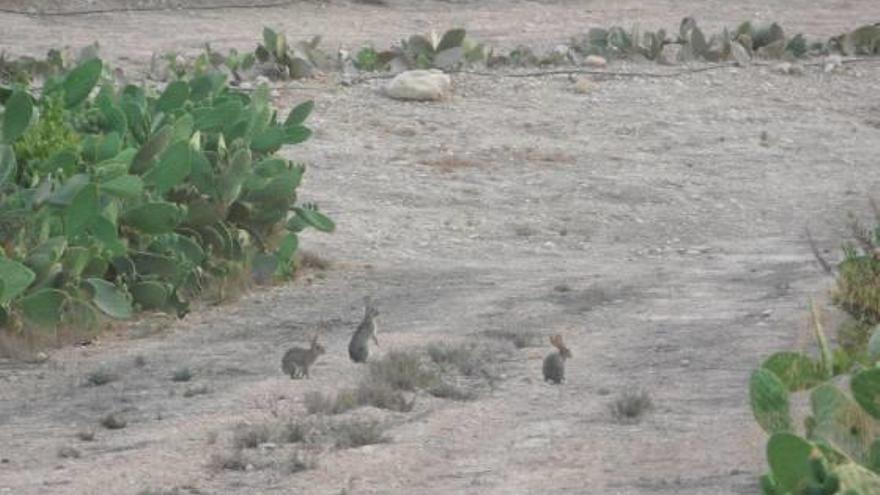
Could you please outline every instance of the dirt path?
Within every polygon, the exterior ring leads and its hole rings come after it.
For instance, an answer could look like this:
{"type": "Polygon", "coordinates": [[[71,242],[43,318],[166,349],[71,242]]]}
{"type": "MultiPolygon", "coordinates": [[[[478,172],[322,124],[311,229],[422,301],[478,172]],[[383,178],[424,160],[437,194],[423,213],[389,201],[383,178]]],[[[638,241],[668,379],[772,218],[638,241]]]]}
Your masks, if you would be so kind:
{"type": "MultiPolygon", "coordinates": [[[[307,235],[302,244],[336,262],[325,277],[255,293],[232,305],[213,308],[139,339],[135,330],[86,349],[65,349],[40,366],[0,361],[0,475],[0,493],[137,493],[141,490],[178,487],[185,493],[439,493],[508,494],[530,493],[697,494],[756,493],[764,440],[747,407],[748,373],[771,351],[796,344],[805,325],[805,300],[829,285],[814,263],[801,233],[808,223],[822,246],[834,250],[843,235],[846,211],[865,212],[867,195],[878,187],[880,65],[866,63],[832,75],[810,70],[802,77],[777,75],[765,68],[731,69],[661,80],[639,79],[595,82],[589,94],[576,94],[565,78],[526,80],[456,76],[454,98],[441,104],[404,104],[383,98],[376,85],[283,91],[280,105],[316,98],[315,138],[289,153],[311,164],[301,198],[319,202],[339,223],[336,235],[307,235]],[[574,353],[564,387],[541,384],[540,362],[547,348],[522,349],[495,391],[474,402],[420,401],[414,413],[393,415],[392,443],[323,453],[315,469],[292,475],[272,468],[233,473],[208,467],[233,424],[282,412],[302,414],[302,394],[312,390],[331,391],[355,382],[360,369],[349,362],[343,348],[368,293],[380,301],[385,351],[508,328],[565,332],[574,353]],[[314,368],[312,381],[291,382],[278,372],[281,349],[323,320],[333,321],[325,357],[314,368]],[[637,425],[614,422],[607,407],[621,391],[649,390],[656,409],[637,425]],[[123,430],[98,430],[95,442],[81,442],[74,436],[108,412],[122,410],[130,425],[123,430]],[[82,387],[85,375],[104,365],[120,376],[104,387],[82,387]],[[185,365],[195,371],[193,384],[171,383],[171,372],[185,365]],[[58,459],[58,448],[69,444],[82,451],[79,459],[58,459]],[[185,387],[207,385],[209,394],[184,398],[185,387]]],[[[60,43],[83,44],[97,38],[110,56],[142,63],[154,49],[195,48],[206,39],[247,48],[265,22],[277,25],[292,36],[322,34],[330,43],[392,40],[409,33],[461,23],[479,37],[501,43],[532,42],[551,45],[597,21],[671,26],[688,13],[710,26],[756,15],[824,36],[880,16],[880,5],[866,1],[837,2],[818,8],[811,2],[747,2],[726,10],[714,2],[656,2],[649,9],[634,2],[476,3],[465,8],[435,1],[380,11],[362,6],[302,6],[298,13],[273,11],[119,15],[37,20],[0,14],[0,49],[38,52],[60,43]]]]}

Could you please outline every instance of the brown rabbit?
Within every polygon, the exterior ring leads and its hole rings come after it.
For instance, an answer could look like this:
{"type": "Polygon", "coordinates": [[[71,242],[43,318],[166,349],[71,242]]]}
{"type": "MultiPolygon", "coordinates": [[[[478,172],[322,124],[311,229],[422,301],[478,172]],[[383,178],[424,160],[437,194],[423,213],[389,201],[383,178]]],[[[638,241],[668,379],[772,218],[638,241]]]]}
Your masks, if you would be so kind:
{"type": "Polygon", "coordinates": [[[311,347],[307,349],[296,347],[289,349],[282,358],[282,371],[293,379],[300,378],[309,378],[309,368],[317,359],[321,355],[325,353],[325,348],[321,345],[317,343],[318,335],[316,334],[311,341],[311,347]]]}
{"type": "Polygon", "coordinates": [[[546,357],[543,363],[543,372],[544,380],[557,385],[565,380],[565,361],[573,356],[571,352],[564,344],[561,335],[558,334],[550,337],[551,344],[559,350],[550,354],[546,357]]]}
{"type": "Polygon", "coordinates": [[[378,347],[379,343],[376,336],[378,329],[376,322],[379,312],[370,298],[365,298],[365,315],[362,321],[352,336],[349,346],[349,354],[352,361],[356,363],[365,363],[369,355],[369,341],[371,338],[378,347]]]}

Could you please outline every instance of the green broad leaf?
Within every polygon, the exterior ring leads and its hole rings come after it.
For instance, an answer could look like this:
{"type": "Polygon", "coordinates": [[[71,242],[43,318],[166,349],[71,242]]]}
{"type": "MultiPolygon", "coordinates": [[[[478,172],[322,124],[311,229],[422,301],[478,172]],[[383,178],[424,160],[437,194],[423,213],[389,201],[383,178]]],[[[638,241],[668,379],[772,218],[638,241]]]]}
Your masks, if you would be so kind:
{"type": "Polygon", "coordinates": [[[284,123],[284,127],[301,126],[311,113],[314,107],[314,100],[309,100],[296,106],[292,109],[284,123]]]}
{"type": "Polygon", "coordinates": [[[749,385],[750,402],[754,416],[759,425],[768,433],[774,433],[784,431],[794,431],[789,406],[789,394],[783,382],[771,371],[760,367],[752,373],[749,385]]]}
{"type": "Polygon", "coordinates": [[[866,412],[876,419],[880,419],[880,368],[873,368],[868,370],[860,372],[853,377],[850,384],[854,399],[866,412]]]}
{"type": "Polygon", "coordinates": [[[138,176],[126,174],[117,177],[100,185],[100,191],[122,199],[135,199],[142,196],[144,188],[143,180],[138,176]]]}
{"type": "Polygon", "coordinates": [[[284,236],[279,244],[277,251],[277,256],[280,261],[285,264],[289,264],[298,248],[298,238],[296,234],[291,232],[284,236]]]}
{"type": "Polygon", "coordinates": [[[129,318],[132,314],[132,306],[131,301],[126,293],[115,285],[105,280],[97,278],[90,278],[84,281],[85,285],[89,288],[92,294],[92,301],[98,309],[112,318],[121,319],[129,318]]]}
{"type": "Polygon", "coordinates": [[[154,159],[164,152],[167,147],[171,144],[171,141],[174,136],[174,128],[171,126],[165,126],[151,136],[149,140],[142,146],[133,159],[131,168],[131,172],[138,175],[142,174],[152,167],[154,159]]]}
{"type": "Polygon", "coordinates": [[[63,253],[62,262],[66,275],[75,278],[80,276],[88,264],[93,255],[93,252],[87,248],[79,246],[71,246],[63,253]]]}
{"type": "Polygon", "coordinates": [[[69,108],[76,106],[87,98],[97,83],[100,77],[103,65],[101,60],[97,58],[92,58],[84,62],[70,72],[62,82],[61,87],[64,92],[64,102],[66,107],[69,108]]]}
{"type": "Polygon", "coordinates": [[[292,145],[301,143],[307,140],[312,134],[311,130],[302,126],[285,127],[284,140],[284,144],[292,145]]]}
{"type": "Polygon", "coordinates": [[[284,144],[287,139],[286,129],[284,127],[270,126],[265,129],[261,132],[253,137],[250,146],[253,151],[261,153],[271,153],[277,151],[284,144]]]}
{"type": "Polygon", "coordinates": [[[187,113],[176,120],[173,125],[174,132],[173,133],[173,141],[187,141],[192,137],[194,128],[194,119],[191,114],[187,113]]]}
{"type": "Polygon", "coordinates": [[[61,174],[66,175],[74,171],[76,167],[78,159],[75,151],[70,149],[66,149],[58,152],[47,159],[36,164],[35,168],[40,172],[44,174],[61,172],[61,174]]]}
{"type": "Polygon", "coordinates": [[[138,304],[143,310],[152,310],[163,309],[168,302],[170,291],[166,284],[154,281],[147,281],[134,284],[131,288],[131,292],[134,302],[138,304]]]}
{"type": "Polygon", "coordinates": [[[128,127],[131,133],[137,142],[142,142],[146,139],[148,126],[147,119],[142,106],[131,100],[125,100],[120,103],[120,107],[128,127]]]}
{"type": "Polygon", "coordinates": [[[218,186],[221,198],[225,204],[230,204],[239,196],[243,184],[251,169],[252,158],[249,150],[245,149],[239,149],[231,159],[229,167],[220,178],[218,186]]]}
{"type": "Polygon", "coordinates": [[[102,104],[99,103],[101,112],[105,120],[107,129],[111,131],[116,132],[121,135],[125,135],[128,129],[128,121],[125,112],[119,107],[108,100],[106,103],[102,104]]]}
{"type": "Polygon", "coordinates": [[[37,291],[23,298],[20,302],[22,312],[26,320],[40,328],[52,328],[56,326],[61,322],[64,306],[68,298],[67,294],[57,289],[46,288],[37,291]]]}
{"type": "Polygon", "coordinates": [[[466,35],[466,30],[458,28],[460,29],[452,29],[446,32],[437,46],[435,51],[440,52],[444,50],[460,47],[463,45],[466,35]]]}
{"type": "Polygon", "coordinates": [[[30,124],[33,113],[33,104],[30,95],[23,91],[16,90],[12,94],[5,102],[1,131],[2,141],[6,143],[12,143],[22,135],[30,124]]]}
{"type": "Polygon", "coordinates": [[[157,235],[171,232],[180,224],[184,217],[185,213],[180,207],[173,203],[165,202],[152,202],[136,206],[126,211],[122,216],[121,221],[125,224],[146,234],[157,235]]]}
{"type": "Polygon", "coordinates": [[[16,161],[14,152],[12,147],[4,144],[0,144],[0,187],[14,174],[16,167],[16,161]]]}
{"type": "Polygon", "coordinates": [[[825,380],[824,374],[820,364],[807,356],[794,352],[778,352],[766,359],[761,367],[772,371],[785,385],[789,392],[794,392],[811,388],[821,383],[825,380]]]}
{"type": "Polygon", "coordinates": [[[122,139],[118,133],[114,132],[110,132],[104,136],[96,150],[96,161],[99,162],[111,159],[117,156],[120,152],[123,144],[122,139]]]}
{"type": "MultiPolygon", "coordinates": [[[[98,216],[91,225],[91,232],[95,239],[101,243],[102,247],[114,255],[119,256],[125,253],[126,249],[119,239],[118,234],[118,230],[115,224],[104,216],[98,216]]],[[[104,271],[96,270],[97,275],[103,274],[104,271]]]]}
{"type": "Polygon", "coordinates": [[[232,100],[220,104],[195,115],[195,129],[209,132],[221,130],[224,126],[237,121],[243,109],[242,103],[236,100],[232,100]]]}
{"type": "Polygon", "coordinates": [[[775,480],[784,493],[792,493],[806,482],[811,479],[811,472],[809,460],[815,447],[809,442],[791,433],[783,432],[773,434],[770,438],[767,445],[767,459],[775,480]]]}
{"type": "Polygon", "coordinates": [[[309,225],[323,232],[333,232],[335,229],[335,223],[328,217],[316,210],[298,207],[294,207],[297,216],[301,218],[309,225]]]}
{"type": "Polygon", "coordinates": [[[19,262],[2,257],[0,257],[0,280],[3,284],[3,290],[0,296],[0,305],[4,305],[25,291],[29,285],[33,282],[36,276],[32,270],[19,262]]]}
{"type": "Polygon", "coordinates": [[[83,234],[99,214],[99,205],[97,188],[95,184],[90,183],[85,186],[76,194],[71,203],[65,211],[66,235],[69,237],[83,234]]]}
{"type": "Polygon", "coordinates": [[[152,253],[146,252],[138,252],[131,255],[138,274],[144,276],[156,276],[166,281],[175,282],[181,274],[181,264],[173,258],[152,253]]]}
{"type": "Polygon", "coordinates": [[[71,205],[75,198],[81,190],[91,183],[90,177],[86,174],[78,174],[71,177],[57,190],[47,199],[48,203],[54,206],[65,207],[71,205]]]}
{"type": "Polygon", "coordinates": [[[162,155],[157,164],[150,169],[144,176],[144,181],[148,184],[155,186],[159,194],[163,195],[172,188],[182,183],[189,176],[192,166],[192,152],[187,141],[180,141],[171,145],[162,155]]]}
{"type": "Polygon", "coordinates": [[[184,81],[174,81],[167,86],[159,98],[156,103],[156,109],[161,112],[166,113],[180,108],[188,99],[190,92],[190,86],[184,81]]]}
{"type": "Polygon", "coordinates": [[[226,75],[219,72],[215,72],[193,78],[190,82],[190,99],[193,101],[200,101],[210,96],[222,87],[226,80],[226,75]]]}

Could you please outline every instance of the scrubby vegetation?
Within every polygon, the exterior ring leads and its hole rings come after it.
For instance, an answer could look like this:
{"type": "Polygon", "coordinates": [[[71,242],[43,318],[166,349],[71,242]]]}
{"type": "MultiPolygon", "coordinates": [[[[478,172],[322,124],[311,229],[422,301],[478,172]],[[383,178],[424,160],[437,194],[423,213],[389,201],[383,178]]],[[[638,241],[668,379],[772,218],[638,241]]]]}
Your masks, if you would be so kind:
{"type": "Polygon", "coordinates": [[[761,488],[766,495],[811,493],[856,495],[880,492],[880,358],[880,329],[877,325],[880,305],[876,296],[880,291],[877,251],[880,229],[869,232],[856,227],[855,232],[859,246],[846,246],[844,259],[839,266],[833,301],[851,317],[839,330],[840,347],[834,348],[828,342],[818,307],[812,304],[812,323],[818,358],[800,352],[778,352],[767,358],[751,376],[750,385],[751,404],[757,423],[770,435],[766,455],[771,472],[761,478],[761,488]],[[791,394],[809,394],[810,413],[800,421],[793,417],[791,394]]]}
{"type": "Polygon", "coordinates": [[[263,281],[287,279],[294,272],[299,232],[310,226],[329,233],[335,225],[312,204],[296,205],[296,192],[306,167],[276,155],[282,146],[300,143],[311,136],[304,124],[314,105],[310,101],[297,106],[281,121],[269,103],[268,88],[262,87],[247,95],[226,85],[226,75],[209,67],[194,73],[184,72],[160,90],[149,87],[116,84],[111,71],[93,55],[68,68],[60,60],[53,64],[39,93],[22,84],[0,88],[2,111],[0,134],[0,321],[6,332],[34,339],[49,335],[59,339],[63,331],[92,333],[105,318],[127,319],[137,310],[163,311],[183,317],[207,287],[217,287],[222,298],[226,287],[253,278],[263,281]]]}

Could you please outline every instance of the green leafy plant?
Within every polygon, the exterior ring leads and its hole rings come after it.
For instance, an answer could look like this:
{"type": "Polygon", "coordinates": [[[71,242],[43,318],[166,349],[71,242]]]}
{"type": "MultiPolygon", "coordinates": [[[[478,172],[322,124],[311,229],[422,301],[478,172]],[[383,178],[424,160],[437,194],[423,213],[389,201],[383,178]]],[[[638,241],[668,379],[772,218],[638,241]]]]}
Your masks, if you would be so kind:
{"type": "Polygon", "coordinates": [[[783,352],[772,355],[753,373],[750,383],[751,407],[758,423],[770,436],[767,447],[767,456],[770,472],[761,478],[762,493],[769,495],[821,493],[873,493],[880,489],[880,411],[877,406],[880,395],[880,368],[874,368],[875,362],[864,363],[872,368],[855,367],[850,382],[851,395],[847,395],[831,380],[837,375],[849,372],[849,368],[834,367],[835,355],[827,343],[817,307],[812,304],[813,322],[818,350],[818,360],[801,353],[783,352]],[[799,432],[791,415],[789,394],[809,393],[811,414],[805,418],[803,431],[799,432]]]}
{"type": "Polygon", "coordinates": [[[434,32],[430,36],[414,35],[407,39],[401,41],[399,45],[387,51],[377,54],[377,61],[380,66],[387,66],[397,70],[404,69],[427,69],[434,68],[446,70],[456,69],[467,64],[482,61],[485,57],[483,45],[475,43],[468,39],[465,29],[456,28],[447,31],[439,38],[434,32]]]}
{"type": "Polygon", "coordinates": [[[265,73],[270,76],[281,79],[301,79],[311,77],[316,70],[324,70],[337,67],[336,60],[319,49],[321,38],[317,36],[307,41],[303,41],[290,45],[284,35],[266,27],[263,30],[263,43],[259,44],[254,53],[256,60],[266,68],[265,73]]]}
{"type": "MultiPolygon", "coordinates": [[[[266,86],[248,95],[226,85],[226,75],[211,68],[170,83],[159,92],[133,85],[119,87],[105,74],[101,59],[88,58],[71,70],[47,81],[39,98],[32,97],[25,89],[16,89],[4,99],[0,133],[0,225],[0,321],[13,332],[32,329],[95,331],[103,318],[126,319],[137,309],[164,311],[183,316],[208,285],[220,287],[221,298],[227,284],[260,273],[268,280],[281,280],[293,275],[299,233],[309,227],[330,233],[336,225],[313,204],[296,204],[296,192],[307,167],[275,155],[282,146],[304,142],[312,133],[304,124],[313,108],[311,101],[298,105],[281,121],[270,104],[266,86]]],[[[230,62],[233,73],[242,61],[230,62]]]]}

